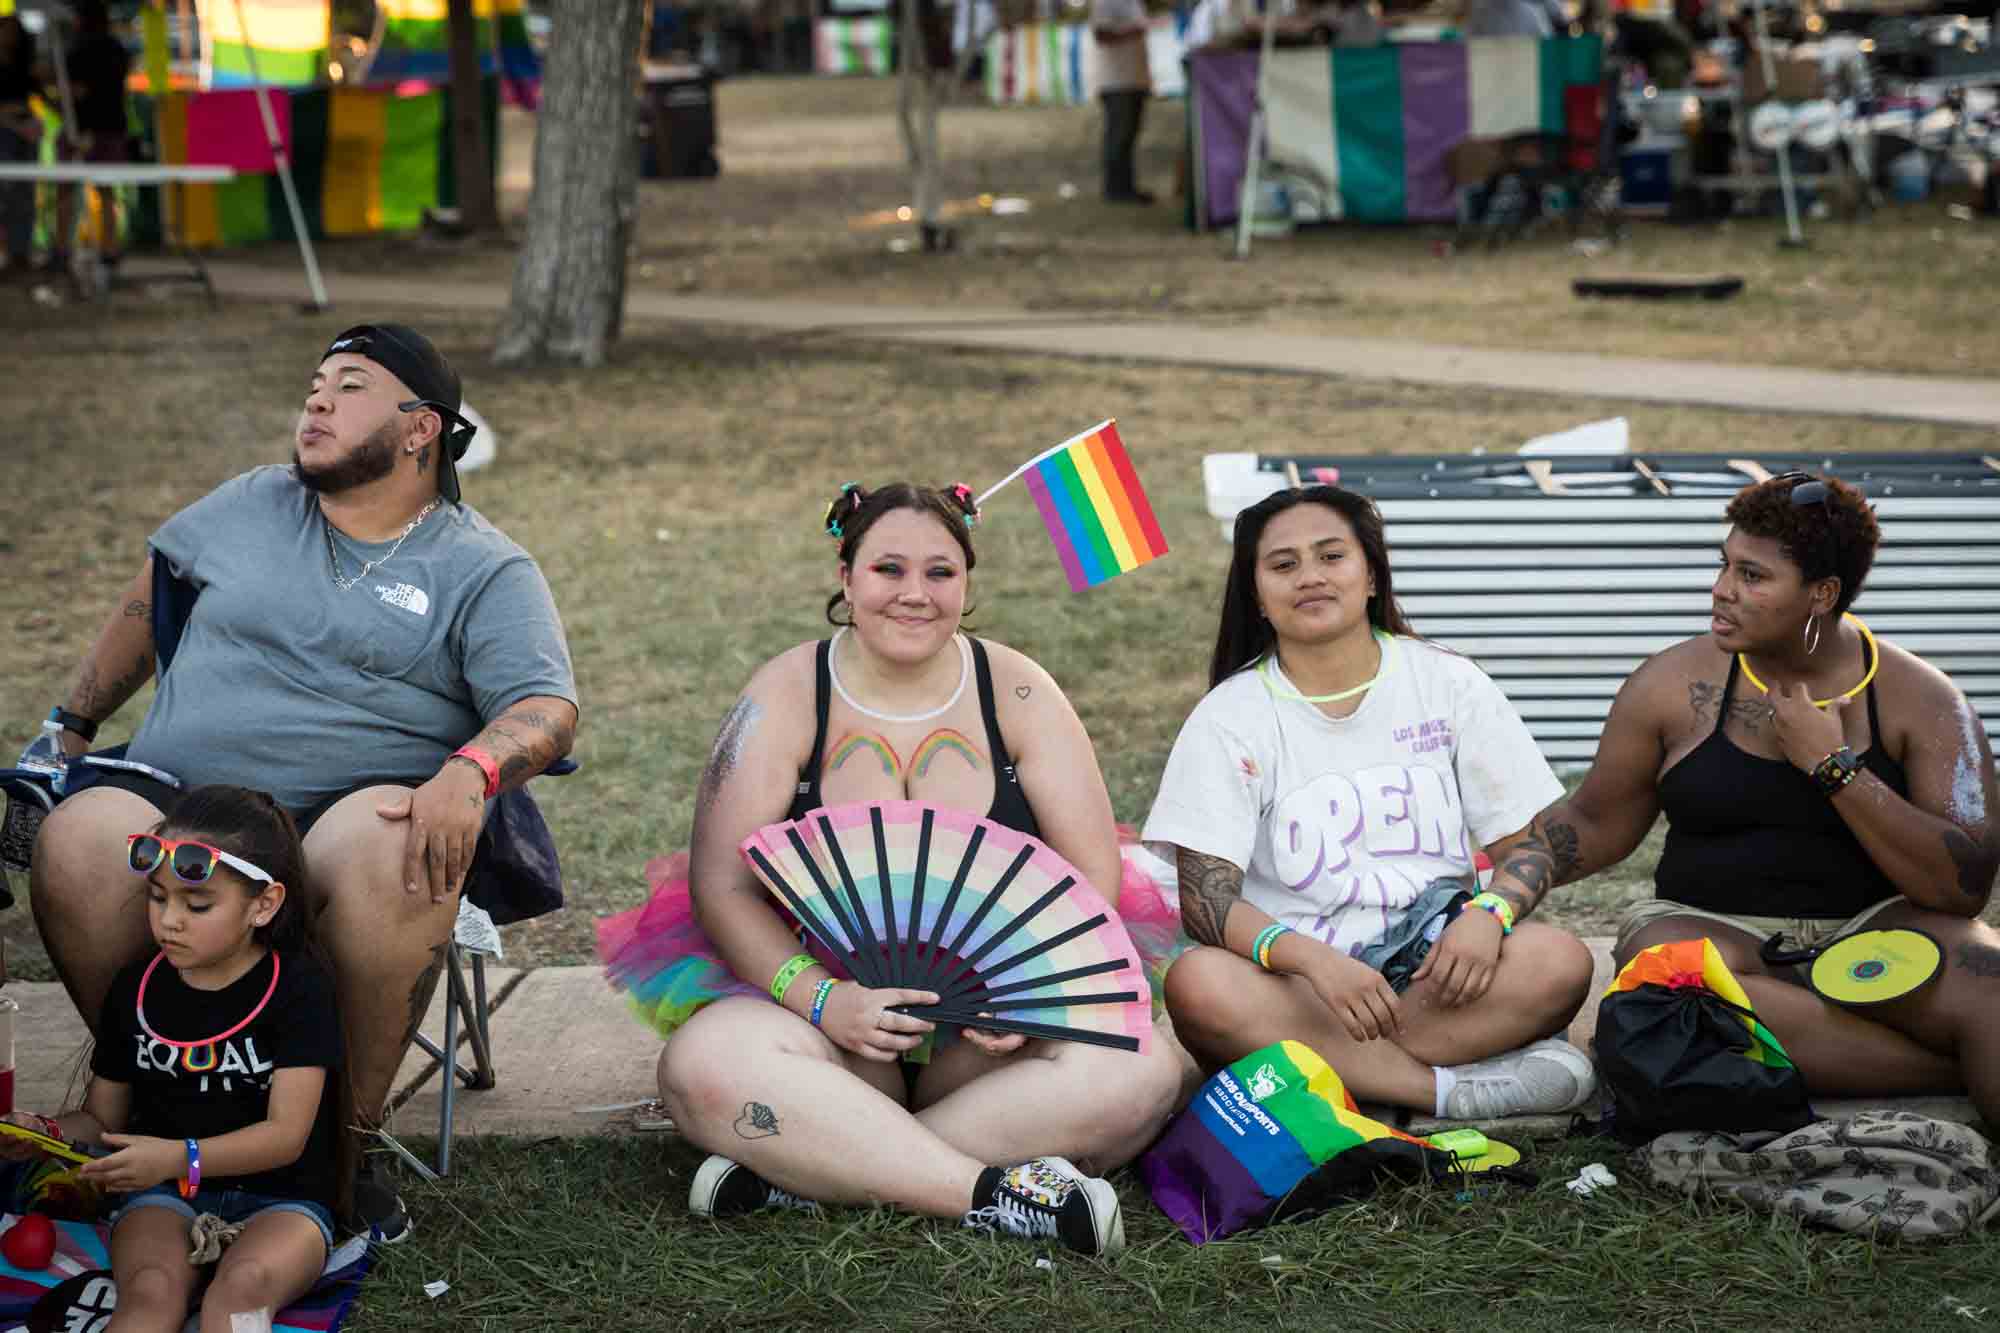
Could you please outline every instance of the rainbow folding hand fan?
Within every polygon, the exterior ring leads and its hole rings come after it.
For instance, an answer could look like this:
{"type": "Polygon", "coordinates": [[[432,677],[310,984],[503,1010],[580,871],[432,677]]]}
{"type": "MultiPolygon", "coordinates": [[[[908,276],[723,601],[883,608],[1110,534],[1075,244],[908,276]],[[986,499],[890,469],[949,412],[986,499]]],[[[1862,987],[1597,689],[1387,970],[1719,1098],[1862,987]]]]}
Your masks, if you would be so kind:
{"type": "Polygon", "coordinates": [[[862,985],[930,990],[941,996],[936,1005],[898,1006],[898,1011],[932,1021],[1144,1051],[1151,1033],[1151,994],[1136,951],[1118,915],[1069,863],[1037,839],[970,814],[907,801],[853,804],[816,810],[803,819],[768,825],[744,841],[739,849],[761,881],[862,985]]]}

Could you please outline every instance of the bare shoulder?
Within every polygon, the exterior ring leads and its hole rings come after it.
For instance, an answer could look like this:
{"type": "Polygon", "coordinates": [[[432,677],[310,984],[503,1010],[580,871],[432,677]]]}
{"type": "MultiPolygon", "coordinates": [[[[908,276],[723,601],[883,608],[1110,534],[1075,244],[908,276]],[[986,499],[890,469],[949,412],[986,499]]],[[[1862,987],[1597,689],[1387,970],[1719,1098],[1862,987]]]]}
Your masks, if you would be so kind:
{"type": "Polygon", "coordinates": [[[1050,674],[1036,661],[1017,650],[996,641],[981,639],[987,655],[996,697],[996,708],[1004,720],[1010,714],[1032,718],[1038,710],[1064,701],[1063,693],[1050,674]]]}
{"type": "Polygon", "coordinates": [[[815,726],[815,641],[809,641],[792,647],[765,662],[755,671],[734,702],[728,718],[732,722],[759,721],[787,747],[802,750],[808,745],[815,726]]]}
{"type": "Polygon", "coordinates": [[[1700,635],[1671,646],[1653,655],[1635,669],[1617,695],[1616,709],[1637,720],[1649,721],[1665,729],[1686,723],[1690,716],[1696,721],[1713,721],[1725,690],[1730,658],[1708,635],[1700,635]]]}
{"type": "Polygon", "coordinates": [[[1981,729],[1977,714],[1961,689],[1938,667],[1893,643],[1877,637],[1880,665],[1873,685],[1877,707],[1893,750],[1903,751],[1911,741],[1951,745],[1981,729]]]}

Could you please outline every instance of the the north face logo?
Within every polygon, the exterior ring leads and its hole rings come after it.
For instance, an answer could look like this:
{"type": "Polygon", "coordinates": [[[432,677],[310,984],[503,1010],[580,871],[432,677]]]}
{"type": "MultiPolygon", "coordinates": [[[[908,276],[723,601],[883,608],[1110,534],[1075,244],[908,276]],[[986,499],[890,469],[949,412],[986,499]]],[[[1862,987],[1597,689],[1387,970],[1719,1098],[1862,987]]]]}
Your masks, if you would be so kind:
{"type": "Polygon", "coordinates": [[[419,616],[427,616],[429,608],[429,597],[424,590],[409,584],[400,583],[394,586],[376,585],[376,593],[383,602],[400,608],[419,616]]]}

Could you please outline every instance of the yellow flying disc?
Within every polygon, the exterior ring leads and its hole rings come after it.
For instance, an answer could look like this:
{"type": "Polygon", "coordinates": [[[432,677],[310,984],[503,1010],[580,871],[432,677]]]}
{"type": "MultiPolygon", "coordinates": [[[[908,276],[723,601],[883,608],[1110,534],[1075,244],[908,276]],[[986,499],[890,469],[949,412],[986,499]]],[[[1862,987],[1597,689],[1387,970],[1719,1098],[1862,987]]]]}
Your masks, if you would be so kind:
{"type": "Polygon", "coordinates": [[[1904,998],[1933,981],[1943,968],[1942,947],[1934,937],[1918,929],[1899,928],[1863,931],[1831,944],[1811,965],[1809,976],[1812,989],[1828,1001],[1846,1006],[1866,1006],[1904,998]]]}

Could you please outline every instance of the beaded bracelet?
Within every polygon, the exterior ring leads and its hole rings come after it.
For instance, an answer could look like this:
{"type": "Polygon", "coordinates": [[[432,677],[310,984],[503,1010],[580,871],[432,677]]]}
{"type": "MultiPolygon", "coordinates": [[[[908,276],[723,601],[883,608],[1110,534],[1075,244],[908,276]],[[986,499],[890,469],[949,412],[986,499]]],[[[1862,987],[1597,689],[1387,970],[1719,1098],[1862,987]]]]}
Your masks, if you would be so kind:
{"type": "Polygon", "coordinates": [[[1512,934],[1514,929],[1515,915],[1513,906],[1499,895],[1489,892],[1482,892],[1471,899],[1468,905],[1491,913],[1502,924],[1503,936],[1512,934]]]}
{"type": "Polygon", "coordinates": [[[787,959],[777,971],[770,984],[769,990],[774,1000],[781,1004],[789,987],[801,973],[816,964],[816,960],[810,954],[802,953],[787,959]]]}
{"type": "Polygon", "coordinates": [[[1254,939],[1251,951],[1251,959],[1267,971],[1271,968],[1270,953],[1277,940],[1285,934],[1295,933],[1290,926],[1274,923],[1264,928],[1254,939]]]}
{"type": "Polygon", "coordinates": [[[201,1159],[198,1141],[190,1137],[186,1142],[188,1165],[187,1175],[179,1182],[179,1191],[183,1199],[192,1199],[199,1190],[201,1178],[201,1159]]]}
{"type": "Polygon", "coordinates": [[[816,985],[809,1016],[810,1023],[817,1028],[821,1026],[825,1006],[834,987],[837,983],[836,979],[829,978],[822,980],[816,985]]]}
{"type": "Polygon", "coordinates": [[[1824,796],[1832,797],[1856,780],[1861,775],[1861,767],[1851,747],[1843,745],[1830,753],[1812,769],[1811,776],[1824,796]]]}

